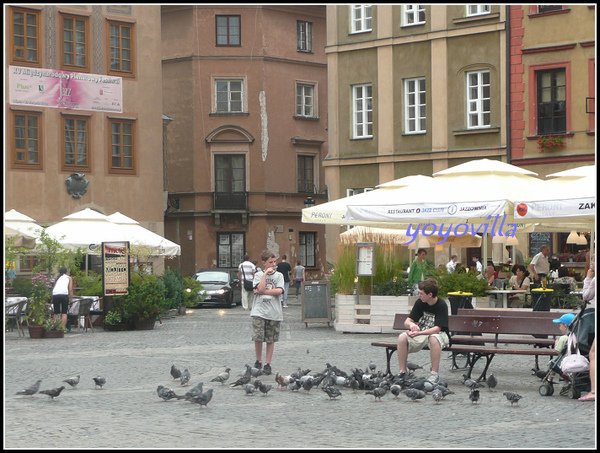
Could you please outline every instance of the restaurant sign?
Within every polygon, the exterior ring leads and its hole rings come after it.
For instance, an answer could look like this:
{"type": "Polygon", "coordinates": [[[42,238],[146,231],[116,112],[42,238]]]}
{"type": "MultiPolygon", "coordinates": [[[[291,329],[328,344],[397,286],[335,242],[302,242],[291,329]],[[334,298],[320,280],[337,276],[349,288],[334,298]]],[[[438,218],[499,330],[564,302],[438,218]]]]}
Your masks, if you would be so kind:
{"type": "Polygon", "coordinates": [[[102,246],[103,292],[105,296],[127,295],[130,279],[129,254],[129,242],[103,242],[102,246]]]}

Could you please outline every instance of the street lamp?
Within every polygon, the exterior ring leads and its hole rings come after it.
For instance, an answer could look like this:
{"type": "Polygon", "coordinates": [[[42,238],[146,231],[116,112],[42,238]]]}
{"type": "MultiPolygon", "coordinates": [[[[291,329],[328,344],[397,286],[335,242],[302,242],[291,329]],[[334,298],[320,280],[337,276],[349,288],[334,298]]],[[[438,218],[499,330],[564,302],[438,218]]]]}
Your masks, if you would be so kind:
{"type": "Polygon", "coordinates": [[[304,201],[305,208],[306,207],[311,207],[315,205],[315,201],[314,200],[311,196],[308,196],[304,201]]]}

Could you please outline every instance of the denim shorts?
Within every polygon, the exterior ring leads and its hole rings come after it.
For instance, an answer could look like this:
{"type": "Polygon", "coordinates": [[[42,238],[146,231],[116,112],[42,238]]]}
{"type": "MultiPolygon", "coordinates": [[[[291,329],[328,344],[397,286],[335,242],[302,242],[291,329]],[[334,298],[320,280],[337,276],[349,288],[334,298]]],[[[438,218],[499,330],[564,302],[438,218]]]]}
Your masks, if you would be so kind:
{"type": "Polygon", "coordinates": [[[280,326],[281,321],[270,320],[258,317],[254,316],[256,317],[252,317],[252,331],[253,329],[252,340],[255,341],[259,341],[264,342],[271,343],[275,342],[279,340],[280,326]]]}

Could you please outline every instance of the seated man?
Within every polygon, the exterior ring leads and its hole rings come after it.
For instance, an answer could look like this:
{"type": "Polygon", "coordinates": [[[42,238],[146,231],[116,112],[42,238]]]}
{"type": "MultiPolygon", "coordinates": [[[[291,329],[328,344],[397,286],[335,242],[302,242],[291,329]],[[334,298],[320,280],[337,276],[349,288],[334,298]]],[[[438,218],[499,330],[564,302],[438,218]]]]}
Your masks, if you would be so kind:
{"type": "Polygon", "coordinates": [[[431,374],[428,379],[431,383],[437,383],[441,354],[441,350],[449,345],[448,316],[448,306],[446,301],[437,297],[438,289],[436,281],[431,278],[418,283],[418,292],[419,298],[415,303],[409,316],[404,323],[408,331],[399,335],[397,345],[398,360],[401,377],[405,375],[407,367],[407,358],[409,353],[418,351],[428,346],[430,351],[431,361],[431,374]]]}

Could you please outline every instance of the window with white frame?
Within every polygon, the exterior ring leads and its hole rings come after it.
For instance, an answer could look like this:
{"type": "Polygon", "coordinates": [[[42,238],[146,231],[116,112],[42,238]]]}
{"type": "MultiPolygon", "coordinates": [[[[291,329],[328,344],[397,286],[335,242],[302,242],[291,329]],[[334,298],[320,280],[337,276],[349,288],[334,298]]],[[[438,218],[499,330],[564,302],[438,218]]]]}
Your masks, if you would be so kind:
{"type": "Polygon", "coordinates": [[[315,117],[315,84],[300,83],[296,83],[296,115],[304,117],[315,117]]]}
{"type": "Polygon", "coordinates": [[[491,12],[491,5],[487,4],[476,4],[472,5],[467,5],[467,16],[474,16],[488,14],[491,12]]]}
{"type": "Polygon", "coordinates": [[[402,26],[408,26],[424,24],[425,22],[425,9],[424,5],[415,4],[402,5],[403,14],[402,15],[402,26]]]}
{"type": "Polygon", "coordinates": [[[244,100],[244,84],[242,79],[220,79],[215,81],[215,111],[218,113],[240,113],[244,111],[243,98],[244,100]]]}
{"type": "Polygon", "coordinates": [[[298,248],[299,258],[300,262],[306,267],[316,267],[316,232],[299,232],[299,250],[298,248]]]}
{"type": "Polygon", "coordinates": [[[303,52],[312,52],[312,23],[305,21],[297,21],[297,50],[303,52]]]}
{"type": "Polygon", "coordinates": [[[490,89],[490,71],[475,71],[466,73],[467,107],[467,128],[470,129],[490,127],[491,112],[490,89]]]}
{"type": "Polygon", "coordinates": [[[404,79],[404,130],[406,134],[417,133],[422,133],[426,132],[426,101],[425,78],[404,79]]]}
{"type": "Polygon", "coordinates": [[[350,20],[351,26],[351,33],[357,33],[371,31],[372,29],[372,5],[350,5],[351,16],[350,20]]]}
{"type": "Polygon", "coordinates": [[[373,136],[373,117],[372,94],[372,84],[363,84],[361,85],[356,85],[352,87],[352,106],[353,110],[352,115],[353,138],[367,138],[373,136]]]}

